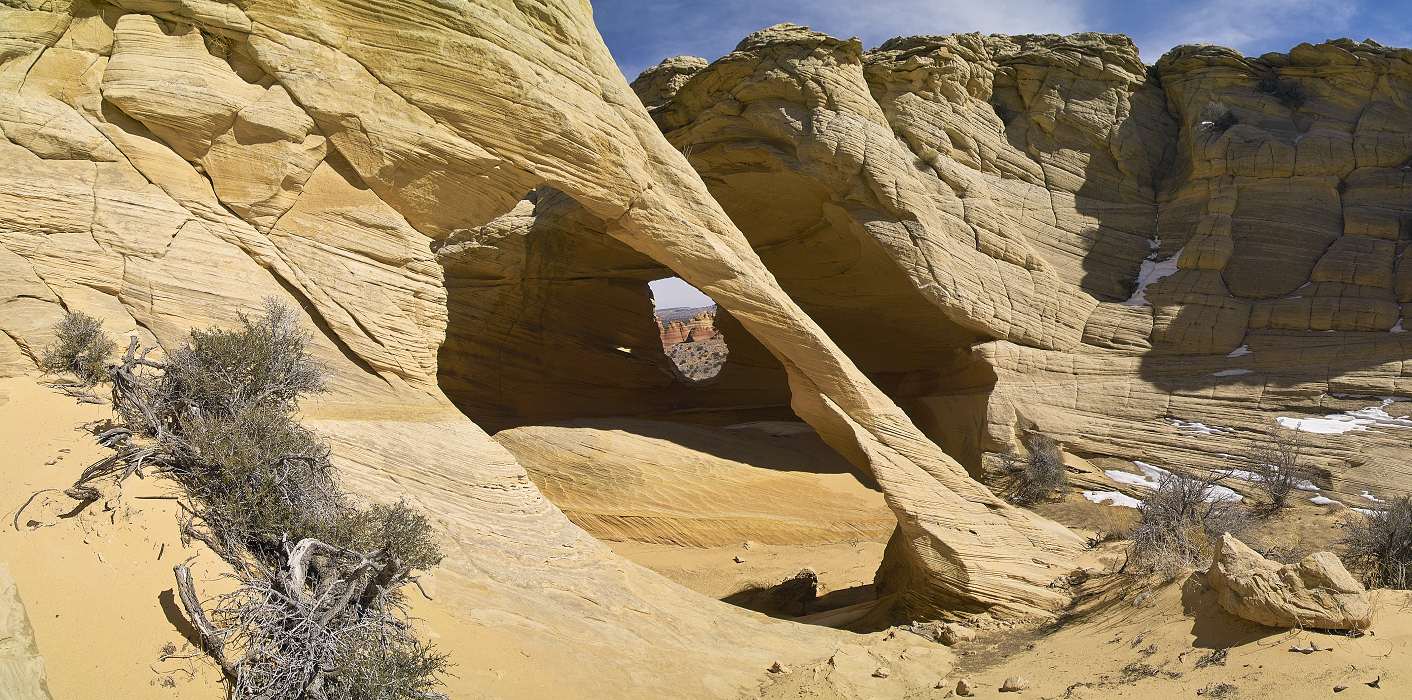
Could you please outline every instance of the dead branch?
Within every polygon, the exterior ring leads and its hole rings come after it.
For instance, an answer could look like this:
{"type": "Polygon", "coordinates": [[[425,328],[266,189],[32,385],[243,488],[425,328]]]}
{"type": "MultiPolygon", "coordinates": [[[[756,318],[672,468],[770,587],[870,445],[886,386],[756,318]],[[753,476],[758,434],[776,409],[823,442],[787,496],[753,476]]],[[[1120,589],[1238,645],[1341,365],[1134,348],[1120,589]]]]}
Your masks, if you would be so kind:
{"type": "Polygon", "coordinates": [[[206,616],[196,593],[190,569],[186,562],[175,566],[174,571],[179,597],[189,620],[197,631],[204,648],[220,666],[228,678],[235,680],[238,674],[237,666],[228,661],[224,653],[224,641],[206,616]]]}
{"type": "Polygon", "coordinates": [[[13,519],[12,523],[15,530],[19,532],[18,521],[22,513],[33,501],[38,495],[46,492],[57,491],[57,489],[47,488],[34,492],[16,512],[13,519]]]}

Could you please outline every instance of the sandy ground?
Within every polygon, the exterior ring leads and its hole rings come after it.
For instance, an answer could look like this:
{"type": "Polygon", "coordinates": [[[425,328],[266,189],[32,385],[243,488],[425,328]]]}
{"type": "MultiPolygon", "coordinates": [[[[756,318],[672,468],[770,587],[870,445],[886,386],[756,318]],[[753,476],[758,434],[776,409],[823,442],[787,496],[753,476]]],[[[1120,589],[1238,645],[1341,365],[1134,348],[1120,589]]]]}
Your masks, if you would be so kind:
{"type": "MultiPolygon", "coordinates": [[[[177,533],[177,504],[162,479],[131,479],[120,492],[113,490],[81,512],[71,515],[76,502],[61,493],[89,463],[109,453],[78,426],[110,415],[107,406],[80,403],[28,378],[0,380],[0,442],[7,456],[0,477],[0,559],[8,565],[30,617],[39,649],[45,660],[51,692],[56,700],[95,698],[222,698],[218,672],[198,654],[181,632],[186,624],[173,597],[173,565],[201,552],[182,546],[177,533]],[[42,489],[58,489],[38,495],[14,523],[15,513],[31,494],[42,489]],[[165,650],[187,658],[162,658],[165,650]]],[[[221,582],[206,564],[216,558],[207,550],[192,567],[203,592],[216,592],[221,582]]]]}
{"type": "MultiPolygon", "coordinates": [[[[177,510],[169,484],[158,479],[132,480],[79,513],[60,491],[41,492],[15,519],[16,510],[37,490],[66,488],[84,466],[105,454],[79,426],[107,416],[107,407],[81,403],[28,379],[0,380],[0,442],[7,456],[0,473],[0,560],[9,566],[29,614],[55,698],[223,698],[216,668],[188,642],[186,623],[171,595],[173,565],[195,554],[198,582],[206,596],[222,590],[218,561],[200,546],[184,547],[177,536],[177,510]]],[[[883,660],[867,651],[839,652],[834,658],[777,675],[760,670],[761,698],[890,697],[867,689],[874,666],[889,665],[891,674],[935,674],[937,687],[910,691],[906,697],[946,698],[961,677],[972,681],[979,697],[999,697],[999,685],[1010,676],[1024,676],[1031,685],[1019,698],[1330,698],[1371,698],[1412,698],[1412,593],[1380,591],[1372,633],[1359,638],[1263,628],[1237,620],[1222,611],[1198,574],[1167,584],[1098,576],[1086,585],[1091,594],[1073,617],[1054,627],[983,630],[978,640],[954,647],[956,666],[902,654],[883,660]],[[1327,650],[1305,655],[1288,649],[1311,639],[1327,650]]],[[[561,691],[552,670],[568,664],[611,663],[556,642],[552,635],[516,635],[493,625],[473,624],[451,601],[474,599],[475,583],[437,572],[427,578],[434,601],[411,595],[411,609],[424,633],[452,655],[457,665],[445,688],[453,698],[552,697],[561,691]]],[[[772,585],[806,567],[818,571],[827,607],[866,598],[884,543],[850,542],[806,547],[756,543],[700,548],[618,541],[613,550],[704,594],[720,599],[745,588],[772,585]]],[[[1338,538],[1344,511],[1301,504],[1265,526],[1266,534],[1300,550],[1325,546],[1338,538]]],[[[1049,516],[1091,529],[1120,529],[1133,513],[1072,498],[1042,507],[1049,516]]],[[[623,696],[627,688],[576,688],[584,698],[623,696]]],[[[909,645],[929,644],[898,629],[909,645]]]]}
{"type": "Polygon", "coordinates": [[[845,606],[873,598],[872,585],[875,572],[882,559],[885,542],[866,541],[825,545],[803,546],[768,545],[753,542],[729,547],[694,548],[635,542],[609,542],[613,551],[686,587],[714,598],[726,599],[733,594],[756,587],[765,588],[775,585],[806,568],[814,570],[819,579],[819,599],[813,611],[845,606]]]}

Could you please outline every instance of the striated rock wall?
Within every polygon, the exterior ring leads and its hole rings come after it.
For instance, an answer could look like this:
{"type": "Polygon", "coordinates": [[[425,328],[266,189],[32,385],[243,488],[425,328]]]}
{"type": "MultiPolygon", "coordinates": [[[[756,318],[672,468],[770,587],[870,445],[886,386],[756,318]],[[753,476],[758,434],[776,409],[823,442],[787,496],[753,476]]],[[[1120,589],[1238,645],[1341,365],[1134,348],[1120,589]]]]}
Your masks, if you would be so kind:
{"type": "MultiPolygon", "coordinates": [[[[1003,37],[970,35],[894,39],[873,50],[799,27],[784,24],[751,34],[734,52],[713,63],[672,58],[633,83],[667,136],[690,160],[782,285],[932,438],[977,472],[983,453],[1010,449],[1025,429],[1053,433],[1075,452],[1220,468],[1283,420],[1374,406],[1408,391],[1399,278],[1411,217],[1402,183],[1412,155],[1406,140],[1412,52],[1343,40],[1250,59],[1217,47],[1179,47],[1148,68],[1126,37],[1101,35],[1003,37]],[[1224,429],[1202,432],[1180,427],[1202,421],[1224,429]]],[[[1361,492],[1412,492],[1412,476],[1393,459],[1397,429],[1385,423],[1336,436],[1309,435],[1328,490],[1358,506],[1361,492]]]]}
{"type": "Polygon", "coordinates": [[[646,280],[674,272],[720,303],[722,328],[744,352],[708,395],[729,397],[730,376],[742,377],[740,395],[724,405],[742,410],[788,402],[826,441],[875,478],[898,525],[885,576],[903,614],[980,609],[1011,617],[1048,616],[1067,603],[1067,593],[1049,585],[1071,569],[1080,542],[1063,528],[1001,501],[923,435],[779,285],[682,155],[669,144],[622,80],[582,3],[242,2],[204,0],[18,1],[0,7],[0,362],[6,373],[28,373],[64,310],[83,310],[103,317],[109,330],[170,344],[193,326],[228,323],[268,294],[298,303],[334,379],[331,394],[306,408],[310,425],[329,435],[349,484],[370,498],[409,497],[444,527],[450,554],[442,569],[443,597],[473,634],[558,648],[564,670],[556,681],[587,695],[632,687],[644,694],[733,695],[752,688],[769,663],[820,660],[848,639],[831,631],[782,625],[712,603],[616,558],[541,496],[516,460],[465,416],[493,425],[625,410],[642,392],[608,393],[625,376],[642,383],[681,381],[660,373],[661,350],[645,308],[646,280]],[[636,322],[577,349],[540,341],[592,339],[600,309],[613,321],[634,315],[636,322]],[[592,648],[622,663],[610,669],[568,663],[569,651],[592,648]],[[579,318],[543,323],[558,299],[578,301],[579,318]],[[584,358],[654,346],[656,351],[612,365],[584,358]],[[587,260],[566,259],[540,244],[593,252],[587,260]],[[774,383],[749,383],[749,368],[770,373],[774,383]],[[663,653],[691,660],[661,669],[663,653]]]}
{"type": "Polygon", "coordinates": [[[700,308],[680,308],[658,309],[655,313],[661,343],[666,350],[682,342],[700,342],[716,338],[719,334],[715,326],[716,309],[712,307],[700,308]]]}

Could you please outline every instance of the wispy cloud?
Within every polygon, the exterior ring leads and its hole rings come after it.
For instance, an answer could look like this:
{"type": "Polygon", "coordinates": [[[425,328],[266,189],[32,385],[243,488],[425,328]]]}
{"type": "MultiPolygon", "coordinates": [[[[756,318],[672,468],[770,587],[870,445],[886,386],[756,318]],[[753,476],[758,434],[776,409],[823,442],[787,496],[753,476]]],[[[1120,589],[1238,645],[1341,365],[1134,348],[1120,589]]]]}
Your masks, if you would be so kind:
{"type": "Polygon", "coordinates": [[[1184,44],[1213,44],[1232,48],[1248,55],[1258,55],[1272,50],[1283,51],[1302,41],[1318,41],[1347,35],[1359,9],[1356,0],[1243,0],[1236,2],[1225,0],[1199,0],[1195,2],[1170,4],[1165,12],[1156,12],[1143,23],[1128,30],[1134,37],[1146,61],[1153,62],[1172,47],[1184,44]]]}

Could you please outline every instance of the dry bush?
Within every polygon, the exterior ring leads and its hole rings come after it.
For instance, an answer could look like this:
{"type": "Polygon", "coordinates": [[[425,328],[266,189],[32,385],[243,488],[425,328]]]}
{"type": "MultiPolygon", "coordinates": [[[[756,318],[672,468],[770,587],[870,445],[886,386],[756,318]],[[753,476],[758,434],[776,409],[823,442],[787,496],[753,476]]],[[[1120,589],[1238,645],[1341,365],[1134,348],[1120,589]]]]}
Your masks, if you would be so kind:
{"type": "Polygon", "coordinates": [[[1305,465],[1303,457],[1304,442],[1299,431],[1278,430],[1269,436],[1268,441],[1254,450],[1249,457],[1252,472],[1257,476],[1256,483],[1268,501],[1266,509],[1268,515],[1288,507],[1288,498],[1301,484],[1310,480],[1313,471],[1305,465]]]}
{"type": "Polygon", "coordinates": [[[1355,571],[1360,572],[1366,586],[1399,589],[1412,589],[1412,497],[1403,496],[1392,500],[1386,510],[1374,512],[1361,518],[1354,518],[1347,526],[1347,532],[1342,542],[1345,562],[1355,571]]]}
{"type": "Polygon", "coordinates": [[[189,500],[183,534],[202,540],[234,567],[238,586],[207,609],[201,604],[185,564],[175,567],[181,601],[210,654],[226,672],[237,700],[433,698],[447,659],[416,637],[406,619],[399,588],[414,580],[413,571],[434,567],[442,557],[426,518],[406,504],[355,506],[334,479],[327,443],[297,422],[299,398],[323,388],[323,368],[308,354],[308,339],[291,309],[269,300],[259,316],[240,316],[239,329],[195,331],[161,363],[138,354],[135,338],[113,373],[113,403],[125,424],[99,436],[118,452],[86,469],[69,495],[89,501],[98,493],[85,482],[113,473],[123,478],[147,466],[178,481],[189,500]]]}
{"type": "Polygon", "coordinates": [[[1238,502],[1221,498],[1216,488],[1225,477],[1217,475],[1202,477],[1171,471],[1161,477],[1157,488],[1139,507],[1140,521],[1130,532],[1131,546],[1127,566],[1135,566],[1137,570],[1174,576],[1184,571],[1204,567],[1209,563],[1221,534],[1228,532],[1239,537],[1252,526],[1250,513],[1238,502]]]}
{"type": "Polygon", "coordinates": [[[54,326],[56,340],[45,349],[40,359],[40,367],[45,373],[73,375],[83,386],[93,386],[107,379],[106,365],[109,358],[117,349],[117,343],[102,330],[102,322],[82,312],[72,312],[67,314],[54,326]]]}
{"type": "Polygon", "coordinates": [[[1028,454],[1022,457],[1011,453],[1002,455],[1002,467],[1008,480],[1008,497],[1011,502],[1022,505],[1031,505],[1049,499],[1067,484],[1067,473],[1064,465],[1062,452],[1057,442],[1047,436],[1037,433],[1030,433],[1023,439],[1028,454]]]}

